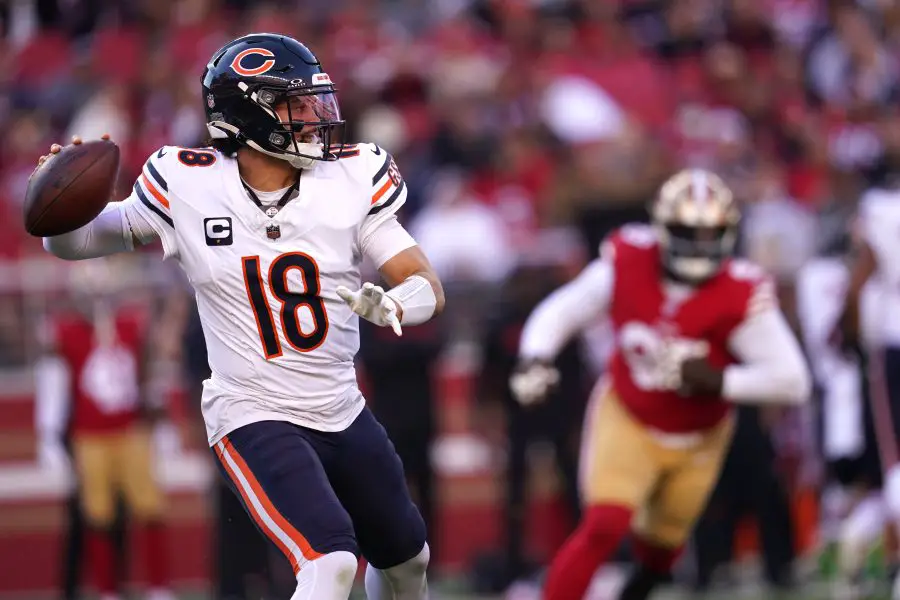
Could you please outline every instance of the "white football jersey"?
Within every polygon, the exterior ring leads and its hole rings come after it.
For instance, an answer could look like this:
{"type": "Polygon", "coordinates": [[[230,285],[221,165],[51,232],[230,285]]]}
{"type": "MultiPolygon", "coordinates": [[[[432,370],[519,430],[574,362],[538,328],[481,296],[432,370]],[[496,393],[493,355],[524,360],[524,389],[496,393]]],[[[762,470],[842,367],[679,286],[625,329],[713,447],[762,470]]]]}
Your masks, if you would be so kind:
{"type": "Polygon", "coordinates": [[[880,323],[883,343],[893,346],[900,345],[900,190],[892,190],[875,188],[865,193],[860,202],[860,223],[863,237],[873,252],[878,263],[878,271],[874,278],[880,289],[881,299],[878,313],[875,317],[880,323]]]}
{"type": "MultiPolygon", "coordinates": [[[[838,257],[819,257],[809,261],[800,270],[796,283],[796,305],[803,341],[816,379],[822,390],[823,431],[822,438],[824,455],[830,459],[858,456],[864,448],[863,407],[863,383],[861,367],[857,360],[842,353],[830,340],[843,308],[850,279],[850,272],[844,260],[838,257]]],[[[860,321],[862,342],[867,348],[878,350],[880,325],[877,320],[880,300],[880,286],[874,281],[864,285],[860,300],[860,321]]]]}
{"type": "Polygon", "coordinates": [[[859,455],[863,448],[862,424],[863,420],[862,374],[858,361],[843,354],[829,340],[836,325],[843,306],[849,280],[849,270],[841,258],[814,258],[800,269],[796,284],[797,311],[802,337],[814,375],[822,391],[822,405],[823,421],[822,440],[824,455],[831,460],[859,455]]]}
{"type": "MultiPolygon", "coordinates": [[[[366,236],[393,217],[406,200],[406,187],[389,153],[370,143],[347,147],[338,161],[321,163],[301,173],[297,195],[271,217],[251,200],[239,175],[237,160],[214,150],[164,147],[150,157],[133,189],[141,215],[148,219],[161,238],[166,257],[179,261],[194,289],[207,345],[212,376],[204,384],[202,408],[211,445],[238,427],[262,420],[285,420],[322,431],[344,430],[360,413],[365,402],[358,388],[353,361],[359,346],[358,318],[336,294],[337,287],[360,288],[360,264],[367,251],[366,236]]],[[[414,243],[408,236],[371,258],[377,266],[414,243]]]]}

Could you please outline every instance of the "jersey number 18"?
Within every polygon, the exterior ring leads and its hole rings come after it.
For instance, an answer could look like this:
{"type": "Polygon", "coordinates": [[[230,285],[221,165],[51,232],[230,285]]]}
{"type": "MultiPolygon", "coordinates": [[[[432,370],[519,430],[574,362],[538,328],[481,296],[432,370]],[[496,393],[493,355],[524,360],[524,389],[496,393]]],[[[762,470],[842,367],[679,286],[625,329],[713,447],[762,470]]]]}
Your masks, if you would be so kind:
{"type": "MultiPolygon", "coordinates": [[[[318,265],[309,255],[299,252],[290,252],[278,256],[271,262],[268,275],[269,289],[280,305],[279,313],[283,332],[288,344],[297,351],[308,352],[320,346],[327,336],[328,320],[324,302],[320,296],[321,290],[318,265]],[[314,328],[308,333],[302,332],[297,311],[304,306],[308,307],[313,317],[314,328]],[[288,289],[287,276],[291,269],[299,270],[302,278],[304,291],[299,294],[288,289]]],[[[259,256],[242,257],[244,279],[248,297],[255,316],[262,346],[268,360],[282,355],[281,343],[277,333],[266,287],[263,281],[259,256]]]]}

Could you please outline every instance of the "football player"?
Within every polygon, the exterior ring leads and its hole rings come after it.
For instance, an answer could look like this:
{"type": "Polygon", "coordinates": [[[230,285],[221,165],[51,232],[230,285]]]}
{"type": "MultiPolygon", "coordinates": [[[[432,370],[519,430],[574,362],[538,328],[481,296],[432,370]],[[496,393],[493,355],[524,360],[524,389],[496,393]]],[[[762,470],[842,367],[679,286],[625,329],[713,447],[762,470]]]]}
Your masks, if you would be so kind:
{"type": "MultiPolygon", "coordinates": [[[[146,568],[148,585],[146,600],[176,600],[168,586],[168,554],[166,547],[165,498],[154,476],[152,422],[162,411],[150,389],[146,370],[149,362],[148,323],[143,306],[122,304],[122,278],[106,259],[79,264],[72,272],[72,309],[52,311],[41,331],[46,353],[36,365],[35,399],[39,430],[65,435],[71,445],[71,468],[77,480],[79,515],[86,525],[84,548],[92,582],[102,600],[116,600],[122,572],[116,554],[130,555],[122,539],[118,505],[120,497],[130,518],[128,528],[146,568]]],[[[50,450],[49,460],[60,456],[44,435],[40,449],[50,450]]]]}
{"type": "MultiPolygon", "coordinates": [[[[872,406],[877,443],[884,473],[883,494],[889,516],[896,528],[900,527],[900,455],[897,441],[900,436],[900,292],[900,238],[896,235],[900,228],[900,190],[887,188],[872,188],[860,199],[856,251],[851,270],[848,291],[837,329],[843,347],[847,350],[859,348],[863,342],[861,315],[867,284],[874,282],[879,290],[879,302],[868,318],[879,324],[878,341],[881,348],[867,348],[872,406]]],[[[900,600],[900,576],[894,581],[893,598],[900,600]]]]}
{"type": "Polygon", "coordinates": [[[620,600],[643,600],[667,577],[706,502],[726,452],[733,429],[732,406],[736,403],[802,403],[810,393],[810,377],[801,349],[777,305],[773,282],[758,266],[732,257],[740,214],[729,189],[717,175],[701,170],[684,170],[664,183],[652,206],[652,225],[626,225],[603,243],[600,255],[576,278],[538,305],[526,324],[520,344],[520,366],[510,383],[520,402],[528,404],[541,400],[558,376],[549,363],[570,336],[605,315],[613,325],[616,346],[608,367],[608,377],[598,385],[587,413],[581,470],[581,491],[585,509],[580,525],[555,557],[546,579],[545,596],[548,600],[582,600],[598,566],[607,561],[631,530],[638,565],[620,593],[620,600]]]}
{"type": "MultiPolygon", "coordinates": [[[[850,276],[845,257],[850,235],[841,235],[823,254],[810,261],[799,271],[796,286],[796,304],[802,338],[811,364],[814,377],[821,392],[822,447],[831,480],[823,495],[823,526],[820,535],[828,550],[836,549],[838,581],[832,587],[834,598],[844,600],[866,596],[862,570],[874,544],[883,534],[887,516],[882,491],[882,473],[874,431],[874,422],[862,357],[841,352],[831,341],[832,333],[842,310],[850,276]]],[[[864,338],[869,347],[874,341],[877,324],[871,323],[871,317],[877,310],[879,289],[871,285],[866,287],[863,313],[866,323],[864,338]]]]}
{"type": "Polygon", "coordinates": [[[407,493],[402,466],[382,426],[372,417],[357,386],[354,359],[359,345],[358,316],[402,334],[401,326],[421,324],[443,309],[443,291],[430,263],[394,215],[406,200],[407,188],[390,154],[374,144],[344,145],[343,126],[333,83],[313,53],[296,39],[276,34],[251,34],[230,42],[214,54],[202,75],[202,93],[212,144],[206,148],[163,147],[149,157],[127,200],[111,203],[92,223],[71,233],[44,239],[45,248],[60,258],[75,260],[107,255],[160,239],[167,258],[177,259],[193,285],[206,340],[212,376],[204,382],[202,406],[209,442],[221,471],[261,531],[285,554],[298,578],[293,600],[347,600],[361,554],[368,560],[365,588],[371,600],[425,598],[429,552],[423,520],[407,493]],[[391,289],[360,282],[360,262],[371,259],[391,289]]]}

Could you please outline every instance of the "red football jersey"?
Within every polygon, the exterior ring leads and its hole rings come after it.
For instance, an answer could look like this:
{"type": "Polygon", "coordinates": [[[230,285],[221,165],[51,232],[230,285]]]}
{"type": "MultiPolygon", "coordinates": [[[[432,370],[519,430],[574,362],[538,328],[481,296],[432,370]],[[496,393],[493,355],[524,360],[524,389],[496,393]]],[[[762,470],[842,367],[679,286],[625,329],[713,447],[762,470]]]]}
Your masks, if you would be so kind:
{"type": "Polygon", "coordinates": [[[129,426],[138,418],[140,394],[140,364],[144,331],[141,320],[129,310],[109,315],[110,319],[105,329],[81,314],[70,314],[57,318],[54,329],[56,351],[65,360],[70,371],[70,428],[74,433],[115,431],[129,426]]]}
{"type": "Polygon", "coordinates": [[[733,331],[744,321],[748,311],[760,306],[763,300],[774,300],[772,282],[760,267],[742,260],[729,260],[719,273],[706,283],[676,298],[666,292],[657,238],[652,228],[641,225],[629,225],[614,233],[603,248],[614,264],[614,283],[609,313],[615,331],[616,347],[610,359],[608,372],[617,395],[634,416],[649,427],[668,433],[684,433],[709,429],[728,414],[731,405],[722,400],[682,396],[664,386],[655,353],[665,345],[676,345],[696,356],[706,356],[714,367],[723,368],[737,361],[728,350],[728,340],[733,331]]]}

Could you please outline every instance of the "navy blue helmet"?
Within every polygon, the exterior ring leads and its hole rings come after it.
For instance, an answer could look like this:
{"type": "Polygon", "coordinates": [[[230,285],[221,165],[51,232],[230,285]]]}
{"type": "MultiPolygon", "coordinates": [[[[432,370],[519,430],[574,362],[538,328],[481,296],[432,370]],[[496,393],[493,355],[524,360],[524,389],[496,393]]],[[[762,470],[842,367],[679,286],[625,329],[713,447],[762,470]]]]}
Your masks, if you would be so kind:
{"type": "Polygon", "coordinates": [[[202,82],[208,129],[212,140],[230,140],[287,161],[297,168],[309,168],[317,161],[337,160],[341,151],[344,126],[332,81],[315,56],[305,45],[290,37],[276,34],[263,33],[247,35],[232,41],[215,53],[204,71],[202,82]]]}

